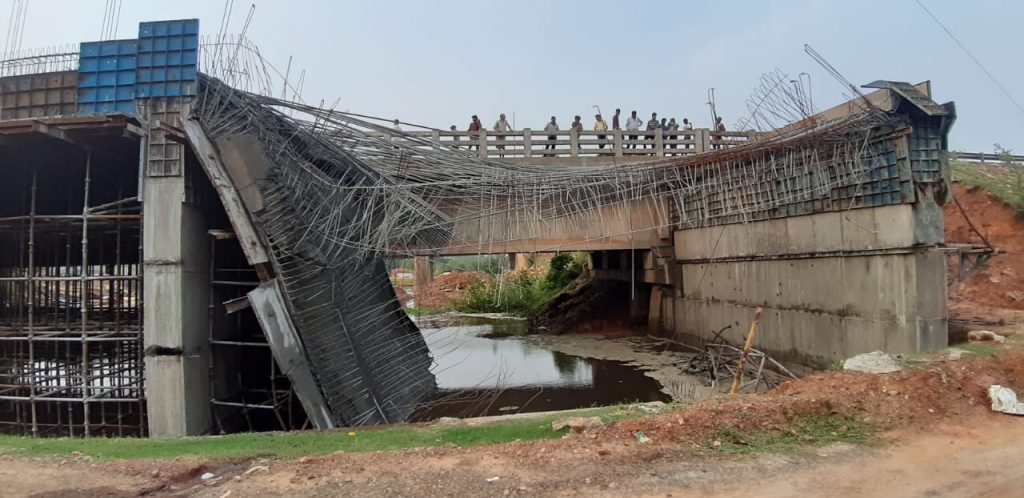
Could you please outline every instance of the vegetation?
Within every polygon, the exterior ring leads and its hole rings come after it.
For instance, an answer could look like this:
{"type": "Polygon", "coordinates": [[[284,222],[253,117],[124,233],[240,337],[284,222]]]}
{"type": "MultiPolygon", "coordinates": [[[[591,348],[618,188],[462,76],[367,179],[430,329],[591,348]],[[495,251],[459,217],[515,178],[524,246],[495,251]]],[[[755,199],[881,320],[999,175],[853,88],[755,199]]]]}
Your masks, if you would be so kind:
{"type": "Polygon", "coordinates": [[[988,344],[973,342],[969,342],[961,344],[957,344],[955,348],[980,356],[992,356],[998,353],[999,349],[996,346],[988,344]]]}
{"type": "Polygon", "coordinates": [[[418,307],[412,306],[410,307],[403,307],[404,310],[408,315],[417,317],[422,316],[429,316],[436,315],[441,313],[441,311],[432,308],[424,307],[418,307]]]}
{"type": "Polygon", "coordinates": [[[523,440],[553,439],[562,437],[563,433],[551,431],[551,421],[568,416],[600,416],[605,423],[643,416],[643,412],[624,406],[616,406],[571,411],[553,415],[523,420],[513,420],[477,425],[399,425],[378,429],[352,432],[340,431],[308,431],[281,433],[244,433],[221,436],[165,439],[115,438],[35,438],[0,435],[0,454],[36,456],[69,455],[73,452],[101,459],[167,459],[179,457],[194,457],[208,459],[242,459],[260,457],[295,458],[301,456],[333,453],[338,451],[355,452],[381,451],[452,444],[463,446],[485,445],[523,440]]]}
{"type": "Polygon", "coordinates": [[[526,271],[511,272],[485,278],[471,286],[465,298],[456,301],[453,306],[456,311],[471,313],[505,313],[521,315],[529,314],[574,283],[583,272],[586,266],[586,255],[572,255],[563,253],[552,258],[547,272],[543,276],[526,271]]]}
{"type": "Polygon", "coordinates": [[[724,452],[735,454],[779,453],[792,452],[810,446],[822,446],[840,442],[861,444],[877,442],[877,432],[874,427],[852,417],[833,415],[811,415],[797,418],[781,430],[766,430],[746,432],[733,428],[727,428],[720,431],[709,441],[709,446],[724,452]]]}
{"type": "Polygon", "coordinates": [[[988,164],[982,165],[960,161],[952,161],[953,180],[959,181],[967,185],[982,188],[1011,207],[1020,215],[1024,215],[1024,167],[1011,161],[1010,157],[1011,151],[1003,148],[996,144],[996,152],[1004,157],[1002,164],[988,164]]]}
{"type": "Polygon", "coordinates": [[[448,272],[467,271],[481,272],[493,275],[499,274],[509,268],[509,262],[507,256],[503,255],[480,255],[476,256],[465,256],[443,257],[433,258],[435,276],[448,272]]]}

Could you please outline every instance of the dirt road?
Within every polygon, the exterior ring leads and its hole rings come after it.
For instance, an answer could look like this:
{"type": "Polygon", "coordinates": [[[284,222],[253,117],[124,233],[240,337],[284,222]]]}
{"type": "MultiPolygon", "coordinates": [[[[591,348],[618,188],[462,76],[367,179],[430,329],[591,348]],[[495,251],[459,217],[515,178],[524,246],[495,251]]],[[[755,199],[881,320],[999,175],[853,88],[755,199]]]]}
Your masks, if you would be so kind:
{"type": "Polygon", "coordinates": [[[511,444],[498,447],[438,448],[374,454],[340,454],[289,461],[248,461],[209,467],[192,462],[120,461],[99,463],[81,459],[5,458],[0,466],[0,496],[182,496],[224,497],[261,496],[545,496],[822,496],[1020,496],[1024,491],[1024,419],[992,414],[976,418],[967,425],[947,422],[926,431],[889,433],[883,447],[835,445],[800,454],[749,456],[730,456],[711,451],[667,445],[652,446],[595,441],[584,435],[561,440],[511,444]],[[204,483],[198,476],[208,470],[219,477],[204,483]],[[492,484],[487,478],[500,477],[492,484]]]}

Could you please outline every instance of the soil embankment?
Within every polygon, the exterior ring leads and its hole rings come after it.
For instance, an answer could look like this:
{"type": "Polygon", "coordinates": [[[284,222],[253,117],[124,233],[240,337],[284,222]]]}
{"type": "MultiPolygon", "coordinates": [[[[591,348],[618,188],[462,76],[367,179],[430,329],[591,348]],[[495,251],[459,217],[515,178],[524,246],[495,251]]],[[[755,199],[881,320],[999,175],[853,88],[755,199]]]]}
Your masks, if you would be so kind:
{"type": "MultiPolygon", "coordinates": [[[[996,328],[1003,333],[1016,332],[1011,324],[1024,322],[1024,217],[1019,215],[1010,207],[984,190],[954,183],[954,193],[967,216],[976,227],[998,252],[980,268],[964,280],[958,281],[959,266],[956,260],[950,262],[949,314],[951,320],[964,322],[980,327],[996,328]]],[[[948,243],[985,244],[984,240],[972,230],[964,215],[953,202],[944,207],[946,239],[948,243]]]]}

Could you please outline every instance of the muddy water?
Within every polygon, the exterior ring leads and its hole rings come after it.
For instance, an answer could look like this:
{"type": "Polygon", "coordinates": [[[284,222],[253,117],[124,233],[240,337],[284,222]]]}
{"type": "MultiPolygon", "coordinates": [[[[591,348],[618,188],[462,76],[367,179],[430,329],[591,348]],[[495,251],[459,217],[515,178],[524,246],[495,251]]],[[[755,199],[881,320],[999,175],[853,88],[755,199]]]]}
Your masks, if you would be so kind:
{"type": "Polygon", "coordinates": [[[462,417],[556,410],[642,401],[669,401],[669,397],[661,391],[660,384],[637,368],[621,362],[588,358],[554,351],[529,336],[525,321],[476,317],[425,317],[417,320],[435,362],[433,368],[440,390],[439,395],[413,416],[413,420],[426,420],[445,416],[462,417]]]}

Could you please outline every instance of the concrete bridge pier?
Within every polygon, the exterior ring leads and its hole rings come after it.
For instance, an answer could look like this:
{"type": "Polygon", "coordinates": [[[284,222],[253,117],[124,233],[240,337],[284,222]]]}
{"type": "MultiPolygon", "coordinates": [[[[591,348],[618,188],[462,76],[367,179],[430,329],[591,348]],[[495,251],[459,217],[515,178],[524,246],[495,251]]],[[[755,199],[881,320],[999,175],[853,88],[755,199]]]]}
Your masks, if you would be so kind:
{"type": "Polygon", "coordinates": [[[433,272],[434,268],[432,259],[428,256],[416,256],[414,259],[413,278],[414,278],[413,284],[414,296],[421,296],[426,293],[433,280],[433,272]]]}

